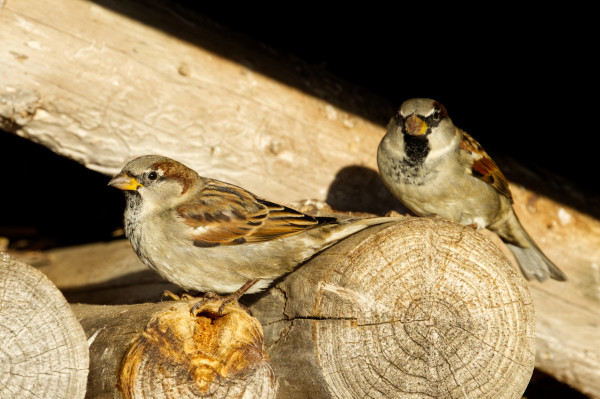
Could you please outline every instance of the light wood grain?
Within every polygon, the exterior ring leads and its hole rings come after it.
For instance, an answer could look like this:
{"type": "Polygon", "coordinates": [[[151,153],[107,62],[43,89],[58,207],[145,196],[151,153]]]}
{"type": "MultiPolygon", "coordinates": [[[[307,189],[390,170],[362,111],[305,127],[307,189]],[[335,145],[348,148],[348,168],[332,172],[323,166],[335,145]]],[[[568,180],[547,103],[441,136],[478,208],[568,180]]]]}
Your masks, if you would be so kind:
{"type": "MultiPolygon", "coordinates": [[[[600,223],[589,216],[517,186],[513,185],[517,212],[544,250],[568,274],[569,280],[565,282],[528,283],[536,310],[536,367],[571,385],[593,398],[600,397],[599,375],[600,365],[600,307],[597,296],[597,270],[593,260],[597,255],[600,223]]],[[[91,303],[129,303],[158,300],[163,289],[174,289],[150,270],[145,270],[125,239],[106,244],[95,244],[72,248],[57,249],[44,253],[49,260],[40,269],[48,274],[63,291],[69,300],[84,301],[91,303]]],[[[482,231],[510,256],[510,252],[492,232],[482,231]]],[[[296,208],[309,212],[311,207],[295,203],[296,208]]],[[[315,205],[314,201],[306,202],[315,205]]]]}
{"type": "Polygon", "coordinates": [[[100,172],[114,174],[132,157],[152,152],[176,158],[208,176],[226,180],[281,202],[313,197],[323,199],[337,172],[347,166],[362,165],[374,168],[377,144],[383,133],[382,127],[329,102],[298,89],[316,87],[322,98],[344,99],[344,107],[381,109],[386,118],[393,112],[389,105],[372,98],[359,100],[350,86],[311,75],[300,63],[296,65],[222,35],[207,23],[175,10],[166,10],[151,2],[135,2],[67,0],[58,7],[50,3],[28,0],[8,1],[0,17],[3,28],[0,33],[0,102],[10,103],[16,97],[30,99],[16,110],[6,109],[0,113],[4,127],[100,172]],[[186,41],[129,18],[125,14],[135,11],[136,4],[150,20],[160,18],[163,29],[177,31],[186,41]],[[237,59],[232,60],[209,50],[216,45],[237,59]],[[266,69],[280,75],[277,80],[260,72],[266,69]],[[36,110],[24,117],[18,111],[24,107],[36,110]],[[271,183],[268,192],[264,188],[267,179],[271,183]]]}
{"type": "Polygon", "coordinates": [[[0,251],[0,398],[59,398],[72,399],[83,398],[85,394],[89,362],[87,342],[82,328],[62,294],[45,275],[34,268],[0,251]]]}
{"type": "Polygon", "coordinates": [[[441,219],[408,218],[397,223],[376,227],[349,237],[313,259],[288,277],[250,307],[265,327],[266,343],[281,380],[280,398],[357,398],[367,397],[394,398],[436,397],[443,398],[521,398],[533,370],[535,343],[535,325],[533,304],[524,280],[495,246],[473,230],[441,219]]]}

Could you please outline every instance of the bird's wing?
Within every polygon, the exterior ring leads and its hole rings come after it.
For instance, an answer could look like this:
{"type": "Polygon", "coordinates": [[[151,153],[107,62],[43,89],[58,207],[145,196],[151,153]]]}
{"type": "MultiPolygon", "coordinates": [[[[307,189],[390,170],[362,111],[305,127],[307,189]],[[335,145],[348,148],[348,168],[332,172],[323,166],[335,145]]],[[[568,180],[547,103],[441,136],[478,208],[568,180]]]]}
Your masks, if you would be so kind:
{"type": "Polygon", "coordinates": [[[208,247],[234,245],[261,242],[294,235],[313,227],[323,221],[318,219],[284,206],[258,198],[251,193],[239,187],[214,180],[207,180],[206,186],[192,203],[177,207],[177,213],[192,230],[191,237],[195,245],[199,247],[208,247]]]}
{"type": "Polygon", "coordinates": [[[461,143],[461,149],[468,154],[471,164],[471,171],[472,175],[489,184],[498,192],[508,198],[512,201],[512,196],[506,179],[495,162],[491,158],[477,141],[463,130],[462,132],[463,137],[461,143]]]}

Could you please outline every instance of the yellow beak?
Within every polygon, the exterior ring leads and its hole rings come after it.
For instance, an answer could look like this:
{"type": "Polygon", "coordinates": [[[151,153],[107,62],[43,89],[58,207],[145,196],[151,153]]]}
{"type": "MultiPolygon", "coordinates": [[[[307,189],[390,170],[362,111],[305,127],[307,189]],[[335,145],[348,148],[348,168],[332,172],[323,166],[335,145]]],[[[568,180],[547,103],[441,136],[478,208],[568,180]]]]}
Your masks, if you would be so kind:
{"type": "Polygon", "coordinates": [[[138,188],[144,186],[134,178],[126,174],[118,174],[109,181],[107,184],[121,190],[129,190],[134,191],[138,188]]]}
{"type": "Polygon", "coordinates": [[[428,127],[426,122],[414,114],[405,121],[405,129],[407,133],[413,136],[418,136],[422,135],[426,133],[428,127]]]}

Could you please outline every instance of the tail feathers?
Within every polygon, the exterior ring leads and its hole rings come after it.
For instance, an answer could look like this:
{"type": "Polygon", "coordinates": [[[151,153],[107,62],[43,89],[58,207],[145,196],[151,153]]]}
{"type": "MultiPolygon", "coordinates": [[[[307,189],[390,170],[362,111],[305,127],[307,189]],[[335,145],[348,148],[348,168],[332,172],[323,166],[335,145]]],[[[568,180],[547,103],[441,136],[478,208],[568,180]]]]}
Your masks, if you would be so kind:
{"type": "Polygon", "coordinates": [[[400,219],[396,217],[371,217],[367,218],[353,218],[338,220],[338,223],[331,225],[329,232],[330,236],[326,240],[326,247],[327,247],[344,238],[371,226],[392,222],[396,222],[400,219]]]}
{"type": "Polygon", "coordinates": [[[566,281],[566,275],[549,259],[542,252],[532,241],[531,246],[527,248],[523,248],[510,243],[506,243],[508,247],[519,263],[521,270],[526,279],[529,280],[535,278],[541,282],[547,281],[548,277],[560,281],[566,281]]]}

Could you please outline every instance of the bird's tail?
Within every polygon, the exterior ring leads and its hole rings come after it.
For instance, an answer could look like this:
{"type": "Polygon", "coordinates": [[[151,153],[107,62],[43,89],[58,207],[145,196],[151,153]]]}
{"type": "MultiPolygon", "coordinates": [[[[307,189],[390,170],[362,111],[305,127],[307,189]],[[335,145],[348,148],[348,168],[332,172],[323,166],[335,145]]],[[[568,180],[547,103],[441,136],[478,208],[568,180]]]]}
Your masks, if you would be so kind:
{"type": "Polygon", "coordinates": [[[529,242],[530,246],[526,248],[521,247],[507,242],[506,244],[519,263],[522,273],[528,281],[534,278],[542,282],[548,279],[548,277],[560,281],[566,281],[566,276],[539,248],[527,233],[525,233],[526,237],[529,242]]]}
{"type": "Polygon", "coordinates": [[[329,231],[330,236],[326,240],[326,245],[323,249],[346,237],[358,232],[369,227],[381,224],[393,222],[397,222],[402,219],[395,217],[368,217],[366,218],[351,218],[340,220],[339,219],[337,224],[333,224],[329,231]]]}

